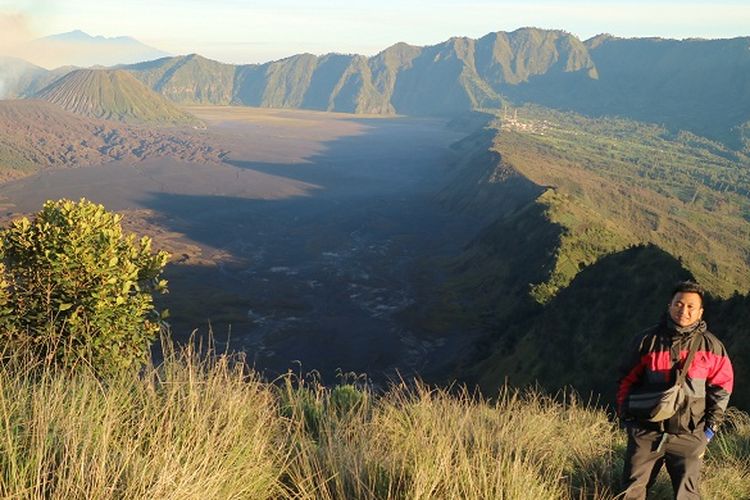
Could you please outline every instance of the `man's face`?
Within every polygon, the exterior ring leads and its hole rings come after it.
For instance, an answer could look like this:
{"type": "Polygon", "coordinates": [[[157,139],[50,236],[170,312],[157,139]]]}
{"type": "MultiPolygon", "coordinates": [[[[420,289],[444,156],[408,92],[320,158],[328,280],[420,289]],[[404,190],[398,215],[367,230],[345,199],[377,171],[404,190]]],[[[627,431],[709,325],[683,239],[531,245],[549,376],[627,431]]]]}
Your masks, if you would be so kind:
{"type": "Polygon", "coordinates": [[[676,325],[683,327],[688,326],[700,320],[703,314],[702,301],[699,294],[692,292],[679,292],[674,295],[669,305],[669,314],[676,325]]]}

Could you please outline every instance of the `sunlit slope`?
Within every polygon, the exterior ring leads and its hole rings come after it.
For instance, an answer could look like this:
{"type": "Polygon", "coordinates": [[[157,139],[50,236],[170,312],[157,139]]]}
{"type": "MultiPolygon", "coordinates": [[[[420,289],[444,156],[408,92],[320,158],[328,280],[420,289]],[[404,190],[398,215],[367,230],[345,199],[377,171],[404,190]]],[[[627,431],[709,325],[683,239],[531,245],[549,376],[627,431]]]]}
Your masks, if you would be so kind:
{"type": "Polygon", "coordinates": [[[595,120],[533,107],[525,107],[515,117],[508,113],[494,124],[499,130],[493,146],[504,162],[534,183],[548,188],[536,201],[543,205],[548,219],[562,228],[549,279],[535,284],[531,291],[542,303],[569,283],[578,272],[604,256],[635,245],[654,244],[676,258],[716,296],[727,297],[737,290],[745,294],[750,288],[750,160],[743,154],[731,151],[719,144],[685,132],[673,135],[660,127],[626,120],[608,119],[595,120]]]}
{"type": "MultiPolygon", "coordinates": [[[[603,258],[643,245],[658,249],[706,285],[714,296],[727,298],[736,291],[745,294],[750,288],[750,163],[746,156],[689,133],[671,134],[657,126],[620,119],[596,120],[542,108],[526,107],[502,113],[486,128],[453,145],[463,160],[455,168],[455,177],[440,195],[442,202],[453,209],[468,211],[486,221],[485,226],[459,257],[429,265],[446,270],[444,285],[428,292],[436,306],[414,314],[421,328],[441,334],[452,331],[505,332],[508,324],[528,321],[585,270],[596,267],[603,258]]],[[[675,273],[650,278],[673,282],[675,273]]]]}
{"type": "Polygon", "coordinates": [[[167,125],[198,125],[199,121],[144,85],[129,73],[121,70],[96,70],[87,69],[72,71],[38,92],[35,97],[56,104],[69,111],[82,116],[132,123],[167,125]]]}

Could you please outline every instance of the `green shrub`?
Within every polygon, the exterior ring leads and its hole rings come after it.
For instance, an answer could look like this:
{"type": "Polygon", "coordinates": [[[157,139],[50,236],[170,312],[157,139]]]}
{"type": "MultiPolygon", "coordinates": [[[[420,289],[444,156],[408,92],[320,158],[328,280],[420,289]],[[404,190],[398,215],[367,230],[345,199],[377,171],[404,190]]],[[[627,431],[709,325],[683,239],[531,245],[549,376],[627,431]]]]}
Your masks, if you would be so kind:
{"type": "Polygon", "coordinates": [[[324,388],[319,385],[314,385],[310,388],[304,386],[304,382],[296,381],[289,375],[284,380],[284,384],[280,391],[280,401],[279,412],[282,417],[298,422],[305,433],[315,439],[319,437],[321,420],[325,417],[324,398],[324,388]]]}
{"type": "Polygon", "coordinates": [[[363,407],[367,401],[367,393],[351,384],[337,385],[331,390],[329,403],[330,407],[337,417],[341,418],[347,416],[363,407]]]}
{"type": "Polygon", "coordinates": [[[109,372],[136,365],[146,359],[148,348],[159,328],[159,319],[154,307],[152,291],[166,292],[166,282],[158,279],[169,257],[165,252],[151,253],[151,240],[145,237],[136,242],[134,235],[124,235],[120,225],[121,217],[106,211],[103,206],[81,199],[78,203],[68,200],[48,201],[32,219],[20,218],[0,232],[0,254],[2,258],[0,288],[0,335],[5,353],[12,352],[31,353],[37,360],[61,366],[71,366],[82,363],[92,367],[99,372],[109,372]]]}

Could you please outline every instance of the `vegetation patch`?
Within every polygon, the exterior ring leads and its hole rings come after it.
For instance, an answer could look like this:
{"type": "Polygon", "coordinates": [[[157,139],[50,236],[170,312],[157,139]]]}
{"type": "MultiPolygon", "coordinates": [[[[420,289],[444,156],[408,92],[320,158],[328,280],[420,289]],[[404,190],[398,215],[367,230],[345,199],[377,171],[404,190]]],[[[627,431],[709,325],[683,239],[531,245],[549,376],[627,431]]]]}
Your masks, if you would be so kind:
{"type": "Polygon", "coordinates": [[[144,360],[159,328],[159,317],[153,305],[152,291],[166,292],[166,281],[159,278],[169,256],[166,252],[151,253],[151,239],[144,237],[137,242],[134,235],[123,235],[120,225],[120,216],[107,212],[104,207],[82,199],[79,203],[68,200],[50,201],[32,219],[20,218],[0,233],[0,324],[0,347],[7,357],[27,353],[35,362],[68,367],[81,364],[99,373],[137,366],[144,360]]]}
{"type": "Polygon", "coordinates": [[[750,289],[750,253],[746,247],[750,237],[750,221],[746,216],[750,208],[750,159],[745,154],[687,132],[672,133],[658,126],[615,118],[594,119],[528,105],[518,110],[511,119],[506,112],[494,125],[498,132],[493,146],[504,162],[535,183],[549,188],[537,201],[546,207],[547,218],[564,228],[556,252],[556,263],[547,281],[533,285],[532,294],[543,303],[569,283],[578,271],[606,255],[640,244],[654,244],[680,259],[689,271],[717,296],[727,298],[737,291],[745,293],[750,289]]]}

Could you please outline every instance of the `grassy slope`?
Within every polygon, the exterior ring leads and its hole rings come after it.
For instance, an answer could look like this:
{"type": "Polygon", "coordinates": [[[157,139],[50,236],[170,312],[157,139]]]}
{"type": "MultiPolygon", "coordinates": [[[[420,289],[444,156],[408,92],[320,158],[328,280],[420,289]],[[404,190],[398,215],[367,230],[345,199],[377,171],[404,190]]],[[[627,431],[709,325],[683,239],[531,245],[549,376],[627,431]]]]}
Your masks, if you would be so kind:
{"type": "MultiPolygon", "coordinates": [[[[163,367],[146,369],[140,376],[127,373],[103,383],[90,375],[47,372],[41,377],[7,363],[0,368],[0,417],[5,431],[0,435],[0,496],[31,498],[177,498],[414,499],[455,498],[569,499],[576,498],[611,499],[617,490],[625,436],[601,411],[586,405],[572,395],[551,398],[535,391],[521,393],[505,388],[490,402],[455,389],[452,393],[415,384],[408,388],[402,384],[381,395],[348,384],[327,390],[310,379],[287,378],[272,386],[229,358],[203,358],[189,348],[168,356],[163,367]]],[[[730,425],[709,445],[702,491],[713,499],[746,498],[750,493],[750,417],[734,411],[730,425]]],[[[671,498],[667,480],[662,472],[652,499],[671,498]]]]}
{"type": "Polygon", "coordinates": [[[587,119],[580,116],[527,107],[521,110],[516,124],[506,120],[505,129],[498,134],[494,147],[508,164],[536,184],[551,187],[538,201],[546,207],[548,219],[564,228],[556,255],[556,263],[550,279],[534,288],[535,297],[544,302],[569,283],[579,270],[595,262],[601,257],[637,244],[655,244],[679,259],[715,296],[728,297],[736,290],[746,294],[750,288],[750,186],[750,158],[720,145],[685,132],[672,136],[657,126],[617,119],[587,119]]]}
{"type": "MultiPolygon", "coordinates": [[[[690,277],[676,259],[655,246],[633,248],[601,258],[596,264],[581,271],[569,285],[523,321],[509,320],[494,341],[491,354],[470,369],[484,390],[492,391],[506,380],[519,385],[538,383],[551,390],[571,385],[584,394],[592,394],[603,403],[613,403],[620,361],[633,336],[658,320],[665,308],[665,301],[674,282],[690,277]]],[[[744,396],[740,402],[735,396],[733,402],[747,408],[747,390],[738,386],[744,396]]],[[[729,345],[731,354],[740,354],[729,345]]]]}
{"type": "MultiPolygon", "coordinates": [[[[734,361],[738,380],[748,374],[747,353],[748,260],[750,223],[748,219],[748,160],[744,155],[688,133],[673,135],[655,126],[623,120],[595,120],[538,108],[521,108],[514,123],[511,112],[493,124],[496,135],[491,143],[485,131],[464,141],[469,151],[491,147],[496,155],[487,157],[474,152],[475,161],[463,166],[444,201],[462,209],[486,212],[496,218],[447,269],[448,279],[431,300],[441,305],[423,314],[422,328],[440,333],[471,330],[484,332],[485,339],[456,368],[454,374],[477,383],[492,392],[507,379],[519,384],[538,382],[551,389],[572,385],[584,393],[594,392],[606,403],[612,400],[621,352],[632,336],[658,320],[673,282],[695,276],[710,288],[713,298],[707,311],[710,326],[724,341],[734,361]]],[[[733,401],[744,409],[750,405],[750,392],[739,383],[733,401]]]]}
{"type": "Polygon", "coordinates": [[[455,146],[467,160],[456,167],[457,177],[440,196],[447,205],[481,214],[490,222],[461,257],[448,264],[446,284],[438,290],[425,292],[440,306],[415,315],[420,328],[438,332],[472,329],[498,332],[525,321],[539,310],[532,302],[546,304],[584,269],[594,265],[604,256],[617,254],[637,245],[654,245],[663,249],[719,297],[727,298],[737,290],[746,294],[750,285],[750,250],[746,243],[750,238],[750,181],[747,156],[688,133],[672,134],[656,126],[620,119],[595,119],[533,107],[520,108],[517,123],[512,120],[513,110],[498,118],[491,127],[469,136],[455,146]]]}

